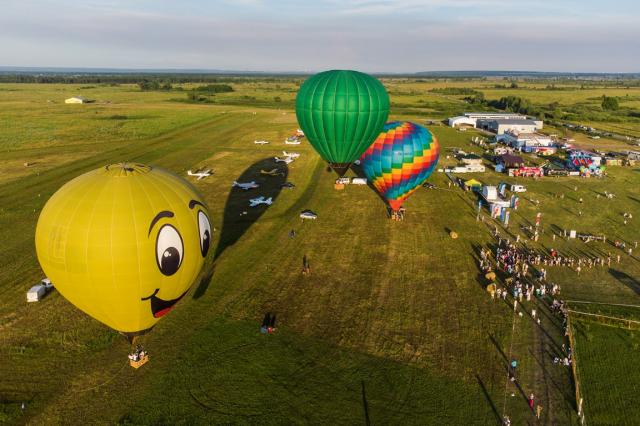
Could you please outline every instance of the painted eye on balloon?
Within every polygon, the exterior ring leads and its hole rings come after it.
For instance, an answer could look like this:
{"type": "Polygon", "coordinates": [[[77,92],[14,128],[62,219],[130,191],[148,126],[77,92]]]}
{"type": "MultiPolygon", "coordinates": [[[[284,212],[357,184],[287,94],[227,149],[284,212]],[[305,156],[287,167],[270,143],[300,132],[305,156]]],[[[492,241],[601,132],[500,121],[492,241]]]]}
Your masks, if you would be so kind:
{"type": "Polygon", "coordinates": [[[159,269],[165,276],[170,276],[176,273],[180,267],[183,257],[183,241],[178,231],[173,226],[166,224],[159,230],[156,242],[156,258],[159,269]]]}
{"type": "Polygon", "coordinates": [[[210,247],[211,233],[211,229],[209,220],[206,215],[202,211],[198,211],[198,222],[200,242],[201,253],[203,257],[206,257],[210,247]]]}

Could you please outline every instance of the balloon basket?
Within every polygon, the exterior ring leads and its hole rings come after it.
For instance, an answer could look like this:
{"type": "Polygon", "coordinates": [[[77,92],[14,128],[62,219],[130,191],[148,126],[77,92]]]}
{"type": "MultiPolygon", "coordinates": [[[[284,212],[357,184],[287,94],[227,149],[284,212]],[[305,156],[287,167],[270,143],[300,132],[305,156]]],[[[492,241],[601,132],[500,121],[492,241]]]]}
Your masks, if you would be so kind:
{"type": "Polygon", "coordinates": [[[338,183],[334,184],[334,189],[337,190],[343,190],[345,189],[345,185],[341,183],[338,183]]]}
{"type": "Polygon", "coordinates": [[[131,367],[138,369],[149,361],[149,357],[150,356],[146,355],[137,361],[130,360],[129,362],[131,367]]]}

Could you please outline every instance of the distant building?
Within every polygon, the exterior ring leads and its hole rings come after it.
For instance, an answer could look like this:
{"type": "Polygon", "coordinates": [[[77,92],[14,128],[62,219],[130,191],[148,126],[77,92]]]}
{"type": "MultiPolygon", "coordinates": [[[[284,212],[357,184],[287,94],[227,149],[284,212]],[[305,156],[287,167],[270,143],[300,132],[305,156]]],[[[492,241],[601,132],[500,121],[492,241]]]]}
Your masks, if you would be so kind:
{"type": "Polygon", "coordinates": [[[75,96],[65,100],[65,103],[68,104],[81,104],[93,102],[93,101],[86,98],[82,96],[75,96]]]}
{"type": "Polygon", "coordinates": [[[476,127],[488,130],[500,135],[501,135],[507,132],[520,133],[533,133],[543,128],[543,121],[525,118],[519,118],[517,119],[489,119],[477,120],[476,127]]]}
{"type": "Polygon", "coordinates": [[[503,168],[519,168],[524,166],[524,160],[520,156],[509,154],[505,154],[500,156],[499,156],[497,160],[497,164],[503,166],[503,168]]]}
{"type": "MultiPolygon", "coordinates": [[[[550,148],[554,147],[554,143],[553,139],[546,135],[538,133],[536,133],[508,131],[503,134],[495,136],[498,141],[515,149],[527,152],[550,151],[546,148],[550,148]]],[[[554,148],[552,152],[556,152],[554,148]]]]}
{"type": "Polygon", "coordinates": [[[516,113],[507,113],[485,112],[466,112],[462,115],[470,119],[477,120],[482,119],[482,120],[505,119],[524,119],[528,118],[524,115],[516,113]]]}
{"type": "Polygon", "coordinates": [[[482,163],[482,158],[476,154],[470,153],[471,154],[467,154],[460,157],[461,162],[468,165],[481,165],[482,163]]]}
{"type": "Polygon", "coordinates": [[[448,123],[450,127],[476,127],[476,120],[465,116],[455,116],[457,117],[452,117],[448,119],[448,123]]]}
{"type": "Polygon", "coordinates": [[[537,120],[533,117],[528,117],[525,115],[514,113],[476,112],[466,112],[463,115],[449,118],[447,123],[452,127],[473,127],[492,131],[497,134],[502,134],[509,130],[524,132],[532,132],[542,129],[544,123],[540,120],[537,120]]]}

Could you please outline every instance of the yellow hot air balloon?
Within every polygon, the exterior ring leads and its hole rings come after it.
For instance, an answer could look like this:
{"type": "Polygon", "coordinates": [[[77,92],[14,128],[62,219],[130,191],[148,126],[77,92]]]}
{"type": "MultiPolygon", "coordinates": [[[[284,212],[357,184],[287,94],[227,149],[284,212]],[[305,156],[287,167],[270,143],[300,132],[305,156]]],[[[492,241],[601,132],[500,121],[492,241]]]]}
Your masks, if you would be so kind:
{"type": "Polygon", "coordinates": [[[139,164],[126,164],[109,165],[82,175],[65,184],[48,200],[39,217],[35,239],[37,255],[42,268],[63,296],[82,311],[112,328],[129,335],[134,335],[149,329],[183,297],[200,273],[211,244],[211,226],[206,205],[194,188],[184,180],[164,170],[139,164]]]}

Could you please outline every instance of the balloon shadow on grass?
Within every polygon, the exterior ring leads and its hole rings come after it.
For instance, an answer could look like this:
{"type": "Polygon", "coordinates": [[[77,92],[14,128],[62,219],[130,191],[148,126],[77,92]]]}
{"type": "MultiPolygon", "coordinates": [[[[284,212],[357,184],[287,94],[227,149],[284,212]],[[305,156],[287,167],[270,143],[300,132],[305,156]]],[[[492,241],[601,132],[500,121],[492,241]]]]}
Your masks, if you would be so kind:
{"type": "Polygon", "coordinates": [[[275,163],[272,156],[258,161],[250,166],[239,176],[235,180],[239,183],[246,183],[254,181],[260,187],[246,190],[233,186],[226,201],[223,217],[223,222],[218,243],[213,256],[213,262],[209,268],[208,272],[203,275],[192,298],[197,299],[204,295],[210,283],[214,272],[215,262],[228,247],[233,246],[262,215],[271,205],[261,204],[250,208],[250,200],[257,197],[271,198],[274,203],[282,189],[282,185],[287,181],[288,169],[287,164],[275,163]],[[275,172],[271,175],[264,175],[261,171],[275,172]]]}
{"type": "Polygon", "coordinates": [[[364,172],[362,165],[356,165],[355,163],[351,165],[352,172],[359,178],[366,179],[367,185],[377,196],[383,203],[384,206],[387,210],[387,214],[390,218],[390,208],[387,201],[378,191],[372,183],[367,177],[364,172]]]}

